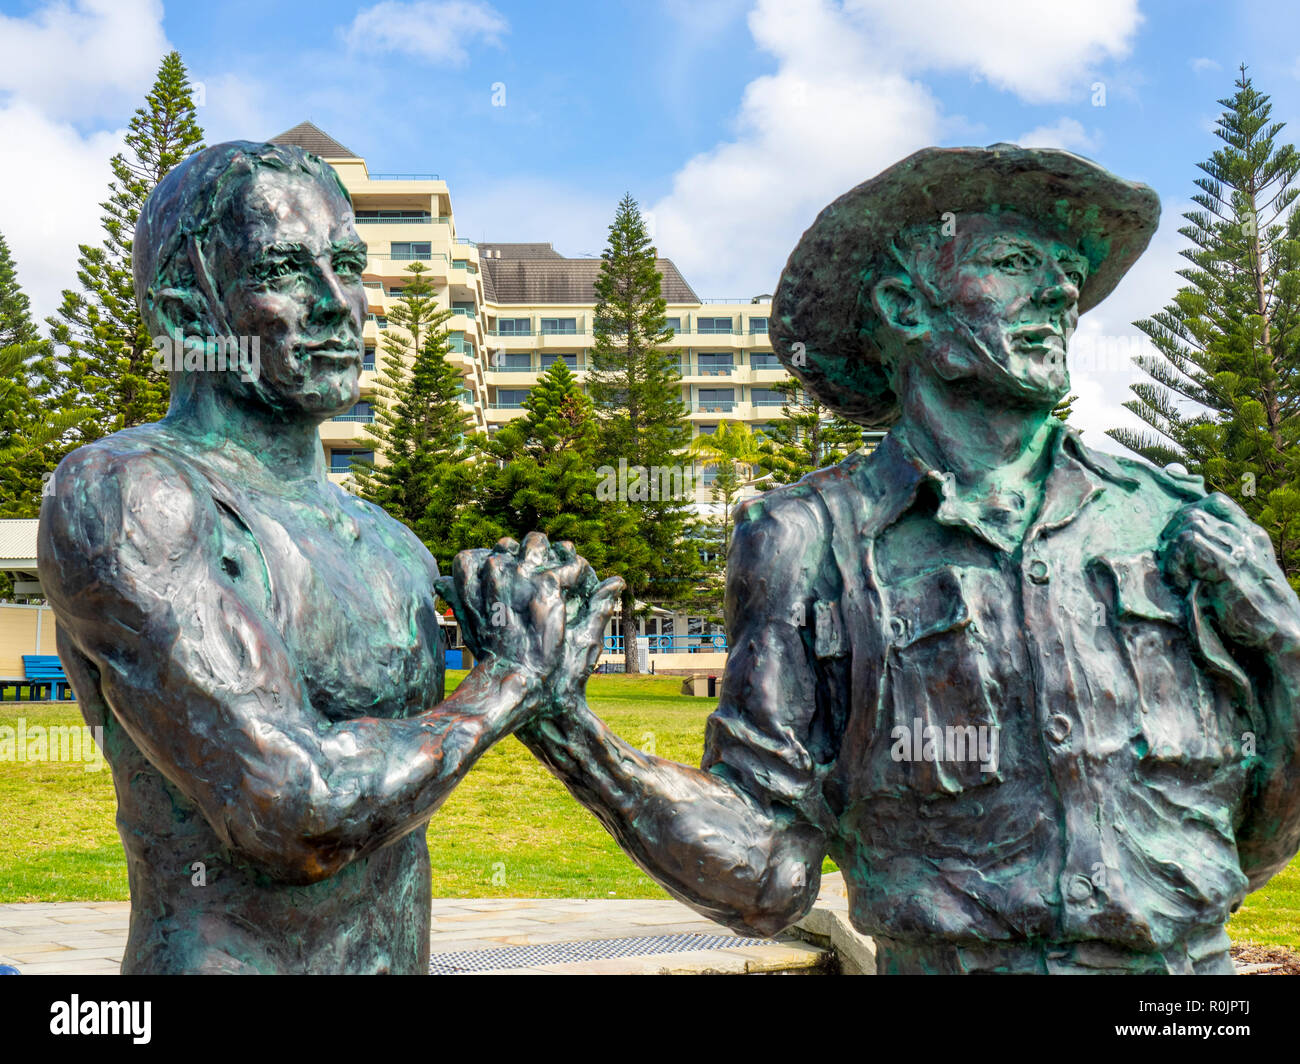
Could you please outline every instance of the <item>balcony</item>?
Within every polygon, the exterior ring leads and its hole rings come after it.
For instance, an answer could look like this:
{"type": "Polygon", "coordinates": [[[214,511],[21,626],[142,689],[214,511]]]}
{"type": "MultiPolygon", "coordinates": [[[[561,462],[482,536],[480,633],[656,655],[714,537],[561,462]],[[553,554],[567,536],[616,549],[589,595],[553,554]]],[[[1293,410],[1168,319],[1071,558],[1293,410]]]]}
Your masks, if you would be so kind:
{"type": "Polygon", "coordinates": [[[440,180],[439,174],[434,173],[369,173],[369,178],[373,181],[432,181],[440,180]]]}
{"type": "Polygon", "coordinates": [[[534,335],[531,328],[521,329],[512,329],[504,331],[495,328],[487,330],[487,335],[492,336],[497,336],[505,338],[518,337],[530,337],[534,335]]]}
{"type": "Polygon", "coordinates": [[[695,402],[692,406],[692,410],[696,412],[712,412],[731,413],[734,409],[736,405],[736,401],[732,400],[704,400],[695,402]]]}
{"type": "MultiPolygon", "coordinates": [[[[386,224],[431,224],[434,220],[430,212],[381,211],[357,211],[355,221],[357,225],[386,224]]],[[[444,220],[440,217],[438,221],[444,220]]]]}

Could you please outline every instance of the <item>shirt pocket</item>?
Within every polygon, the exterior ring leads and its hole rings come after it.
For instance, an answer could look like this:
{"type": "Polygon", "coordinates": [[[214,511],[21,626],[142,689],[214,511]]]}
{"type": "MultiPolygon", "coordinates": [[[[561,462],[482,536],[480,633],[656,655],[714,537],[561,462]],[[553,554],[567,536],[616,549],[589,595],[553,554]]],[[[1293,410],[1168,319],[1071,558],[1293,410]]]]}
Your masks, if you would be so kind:
{"type": "Polygon", "coordinates": [[[887,791],[902,788],[924,795],[954,794],[1001,779],[996,770],[998,715],[989,695],[989,670],[960,571],[942,567],[887,589],[885,666],[880,720],[889,731],[879,738],[881,752],[875,759],[876,773],[887,791]]]}
{"type": "Polygon", "coordinates": [[[1188,604],[1167,582],[1152,551],[1135,554],[1100,557],[1092,561],[1110,574],[1115,590],[1113,629],[1127,662],[1131,682],[1133,743],[1141,760],[1200,768],[1218,767],[1231,755],[1229,729],[1224,723],[1225,703],[1223,682],[1207,674],[1196,659],[1196,640],[1189,629],[1188,604]]]}

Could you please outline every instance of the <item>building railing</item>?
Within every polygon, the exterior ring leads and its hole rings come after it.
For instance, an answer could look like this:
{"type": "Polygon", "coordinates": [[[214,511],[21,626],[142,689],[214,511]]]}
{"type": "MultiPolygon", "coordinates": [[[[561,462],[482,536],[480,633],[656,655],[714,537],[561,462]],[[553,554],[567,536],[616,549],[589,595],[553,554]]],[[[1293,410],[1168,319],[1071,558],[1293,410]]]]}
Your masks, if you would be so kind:
{"type": "Polygon", "coordinates": [[[522,400],[518,401],[492,401],[487,405],[493,409],[524,409],[524,405],[522,400]]]}
{"type": "MultiPolygon", "coordinates": [[[[357,215],[354,222],[358,225],[385,224],[426,224],[431,223],[435,220],[432,215],[426,212],[401,215],[395,215],[384,217],[373,217],[357,215]]],[[[440,217],[437,221],[443,221],[440,217]]]]}
{"type": "Polygon", "coordinates": [[[772,399],[751,399],[751,404],[756,407],[779,407],[785,405],[793,400],[785,398],[772,399]]]}
{"type": "Polygon", "coordinates": [[[488,329],[487,334],[491,336],[512,337],[530,337],[534,335],[531,329],[520,330],[500,331],[497,329],[488,329]]]}
{"type": "MultiPolygon", "coordinates": [[[[727,651],[727,636],[723,633],[697,635],[653,635],[642,637],[648,639],[650,653],[702,653],[723,652],[727,651]]],[[[622,654],[624,650],[623,636],[611,635],[603,638],[603,648],[605,652],[622,654]]]]}
{"type": "Polygon", "coordinates": [[[335,416],[331,418],[332,421],[343,422],[368,423],[373,423],[375,419],[374,414],[346,414],[335,416]]]}
{"type": "Polygon", "coordinates": [[[477,242],[467,238],[459,237],[455,237],[455,243],[457,244],[477,248],[478,244],[477,242]]]}
{"type": "Polygon", "coordinates": [[[732,412],[736,404],[735,400],[727,401],[713,400],[715,401],[697,401],[692,408],[695,412],[732,412]]]}
{"type": "Polygon", "coordinates": [[[372,173],[368,175],[371,180],[440,180],[439,174],[433,173],[372,173]]]}

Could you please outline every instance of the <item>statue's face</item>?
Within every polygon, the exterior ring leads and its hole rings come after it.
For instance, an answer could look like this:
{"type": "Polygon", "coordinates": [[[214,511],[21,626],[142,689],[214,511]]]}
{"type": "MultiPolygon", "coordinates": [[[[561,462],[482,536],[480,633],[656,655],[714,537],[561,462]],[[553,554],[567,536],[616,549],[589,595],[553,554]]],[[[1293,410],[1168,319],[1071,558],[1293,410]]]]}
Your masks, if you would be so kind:
{"type": "Polygon", "coordinates": [[[355,231],[351,207],[336,188],[305,173],[261,170],[250,179],[222,227],[224,246],[216,249],[228,327],[237,335],[260,338],[260,376],[251,387],[260,400],[290,416],[303,415],[322,420],[348,409],[358,400],[366,297],[362,281],[367,249],[355,231]]]}
{"type": "Polygon", "coordinates": [[[1068,393],[1067,346],[1077,324],[1079,291],[1087,276],[1088,262],[1074,247],[1030,220],[1006,214],[959,217],[955,237],[942,249],[933,280],[942,306],[927,309],[930,337],[919,356],[930,361],[940,375],[950,380],[964,380],[995,399],[1039,407],[1054,405],[1068,393]]]}

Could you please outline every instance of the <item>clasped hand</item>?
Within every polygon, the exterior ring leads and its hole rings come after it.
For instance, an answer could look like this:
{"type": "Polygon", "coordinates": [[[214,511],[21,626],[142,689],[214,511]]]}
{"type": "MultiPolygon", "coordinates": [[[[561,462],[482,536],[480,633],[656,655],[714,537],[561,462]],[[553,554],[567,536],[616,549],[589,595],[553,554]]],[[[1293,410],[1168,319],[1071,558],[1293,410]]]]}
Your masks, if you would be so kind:
{"type": "Polygon", "coordinates": [[[524,671],[536,696],[545,702],[567,704],[581,691],[600,654],[604,631],[624,585],[618,576],[600,582],[591,566],[565,541],[552,545],[542,533],[532,532],[521,543],[505,538],[493,548],[462,551],[453,560],[451,576],[437,579],[437,592],[450,604],[460,624],[466,644],[479,662],[504,664],[524,671]]]}

